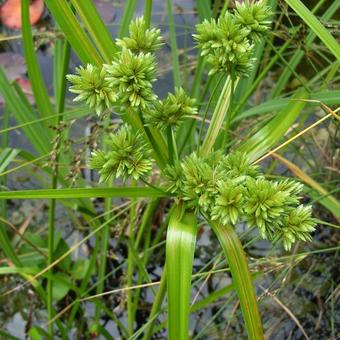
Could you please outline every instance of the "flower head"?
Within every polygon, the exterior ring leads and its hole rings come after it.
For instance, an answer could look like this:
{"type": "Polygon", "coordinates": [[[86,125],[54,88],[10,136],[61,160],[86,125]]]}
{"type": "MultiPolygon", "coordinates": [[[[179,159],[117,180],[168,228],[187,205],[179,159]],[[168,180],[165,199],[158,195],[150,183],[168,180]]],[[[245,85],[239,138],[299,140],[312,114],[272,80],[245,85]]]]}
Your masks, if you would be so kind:
{"type": "Polygon", "coordinates": [[[311,206],[305,206],[301,205],[296,208],[290,211],[289,215],[284,218],[283,225],[280,233],[278,238],[282,239],[285,250],[290,250],[293,243],[297,240],[307,241],[311,241],[312,237],[311,237],[310,233],[315,230],[316,221],[311,217],[311,206]]]}
{"type": "Polygon", "coordinates": [[[251,164],[246,154],[237,151],[228,154],[224,159],[223,166],[227,172],[228,178],[238,178],[245,179],[249,177],[256,178],[260,176],[259,170],[259,166],[251,164]]]}
{"type": "Polygon", "coordinates": [[[195,104],[195,100],[189,97],[182,88],[175,88],[175,94],[168,93],[168,96],[163,100],[159,100],[154,103],[154,106],[149,107],[149,108],[146,112],[146,122],[150,125],[163,130],[169,127],[177,127],[184,119],[193,115],[197,114],[197,109],[194,104],[195,104]]]}
{"type": "Polygon", "coordinates": [[[90,167],[99,169],[100,178],[100,182],[106,181],[112,178],[122,177],[125,181],[129,176],[136,180],[147,175],[152,167],[152,163],[150,157],[151,152],[144,140],[144,139],[140,132],[133,132],[130,126],[124,124],[118,131],[110,136],[109,144],[111,149],[106,153],[102,151],[96,151],[92,153],[92,157],[90,163],[90,167]]]}
{"type": "Polygon", "coordinates": [[[217,188],[215,184],[218,178],[215,177],[214,170],[205,160],[200,158],[195,152],[185,158],[182,164],[183,174],[183,186],[181,190],[184,200],[187,201],[188,206],[197,209],[195,210],[201,209],[206,212],[213,204],[215,195],[217,192],[217,188]]]}
{"type": "Polygon", "coordinates": [[[222,45],[221,41],[223,37],[220,29],[217,24],[216,20],[212,18],[209,22],[206,18],[203,22],[196,25],[196,30],[197,34],[193,34],[193,38],[198,42],[198,46],[201,50],[201,56],[207,55],[207,54],[211,53],[212,49],[215,48],[221,47],[222,45]]]}
{"type": "Polygon", "coordinates": [[[282,217],[286,215],[289,206],[287,201],[290,195],[289,191],[278,190],[277,183],[266,180],[262,178],[263,179],[248,179],[246,186],[247,191],[244,210],[248,221],[250,225],[257,225],[262,238],[273,239],[278,228],[282,223],[282,217]]]}
{"type": "Polygon", "coordinates": [[[156,64],[154,56],[150,53],[145,54],[143,53],[135,54],[124,47],[119,57],[113,61],[111,65],[103,65],[107,73],[105,78],[116,93],[119,93],[119,103],[125,106],[145,108],[148,102],[155,100],[156,96],[152,90],[152,84],[156,79],[156,64]]]}
{"type": "Polygon", "coordinates": [[[251,3],[249,1],[237,2],[236,5],[235,16],[237,22],[248,30],[249,38],[253,41],[259,41],[266,33],[270,29],[271,23],[271,18],[273,14],[271,8],[265,5],[264,1],[260,0],[261,1],[255,1],[251,3]]]}
{"type": "Polygon", "coordinates": [[[224,181],[219,181],[217,186],[218,188],[218,192],[214,206],[212,207],[211,216],[212,220],[219,220],[223,224],[228,224],[230,223],[235,224],[238,220],[238,218],[242,215],[244,202],[243,196],[244,188],[236,183],[232,180],[228,179],[224,181]]]}
{"type": "Polygon", "coordinates": [[[299,205],[300,195],[303,187],[300,183],[287,179],[279,181],[270,181],[260,174],[258,166],[251,164],[246,154],[236,151],[224,156],[220,150],[203,157],[196,153],[189,155],[181,162],[177,161],[174,165],[167,167],[164,173],[169,191],[186,202],[187,206],[199,212],[204,213],[205,217],[224,225],[235,224],[241,221],[246,222],[251,226],[257,226],[262,238],[267,239],[273,242],[283,241],[285,249],[290,249],[292,243],[296,240],[307,240],[311,238],[310,234],[314,229],[315,222],[311,217],[311,208],[299,205]]]}
{"type": "Polygon", "coordinates": [[[130,50],[135,53],[143,52],[144,53],[153,52],[160,48],[164,44],[162,38],[160,34],[160,30],[155,28],[147,29],[145,21],[143,17],[140,17],[133,21],[132,21],[129,27],[129,32],[130,36],[122,39],[116,39],[117,45],[130,50]]]}
{"type": "Polygon", "coordinates": [[[117,93],[113,91],[108,80],[105,78],[106,74],[104,68],[100,69],[97,67],[87,63],[86,67],[79,66],[76,70],[77,75],[71,74],[67,75],[67,79],[73,84],[70,87],[70,91],[77,94],[77,97],[75,97],[74,101],[85,101],[87,105],[91,108],[95,110],[98,115],[113,106],[117,99],[117,93]]]}
{"type": "Polygon", "coordinates": [[[252,55],[253,45],[251,45],[247,37],[249,31],[237,22],[233,14],[227,13],[217,21],[213,19],[210,21],[205,20],[203,23],[196,26],[197,30],[197,34],[194,35],[194,39],[198,42],[198,46],[202,49],[201,55],[208,55],[207,60],[212,66],[212,67],[209,73],[213,74],[217,72],[224,72],[228,74],[234,79],[240,76],[247,76],[252,67],[253,62],[252,55]]]}

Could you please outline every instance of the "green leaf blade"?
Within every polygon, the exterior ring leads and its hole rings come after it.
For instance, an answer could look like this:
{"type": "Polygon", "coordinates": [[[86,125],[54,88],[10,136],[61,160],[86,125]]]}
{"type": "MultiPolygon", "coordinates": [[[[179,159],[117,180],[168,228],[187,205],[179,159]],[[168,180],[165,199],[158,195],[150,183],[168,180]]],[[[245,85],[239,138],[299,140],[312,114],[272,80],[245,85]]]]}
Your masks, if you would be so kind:
{"type": "Polygon", "coordinates": [[[32,36],[30,20],[29,15],[29,0],[22,0],[21,3],[22,8],[21,12],[22,18],[22,27],[23,43],[25,58],[26,63],[29,77],[32,87],[32,89],[37,106],[42,117],[50,116],[53,112],[51,104],[49,98],[46,86],[42,77],[42,74],[39,67],[34,47],[32,36]]]}
{"type": "Polygon", "coordinates": [[[115,188],[78,188],[56,189],[20,190],[22,191],[6,191],[0,192],[0,199],[58,199],[81,198],[94,198],[117,197],[126,198],[151,197],[149,198],[165,197],[170,196],[164,191],[148,187],[117,187],[115,188]]]}
{"type": "Polygon", "coordinates": [[[257,159],[267,152],[270,148],[274,146],[287,131],[301,113],[307,102],[298,99],[308,99],[308,94],[304,89],[300,89],[292,98],[286,107],[281,110],[277,115],[247,140],[238,147],[238,151],[246,153],[251,162],[257,159]]]}
{"type": "Polygon", "coordinates": [[[233,227],[229,226],[223,226],[217,223],[211,223],[212,228],[218,239],[222,247],[228,262],[232,276],[233,284],[238,296],[245,324],[249,339],[256,340],[263,339],[263,333],[261,320],[256,297],[252,282],[252,278],[248,266],[246,257],[240,241],[233,227]]]}
{"type": "Polygon", "coordinates": [[[182,206],[176,206],[171,213],[169,223],[166,245],[166,259],[167,281],[168,303],[168,312],[169,340],[175,340],[180,339],[184,340],[189,338],[188,337],[190,306],[189,305],[193,262],[196,239],[197,227],[197,220],[195,216],[192,212],[184,212],[182,206]]]}

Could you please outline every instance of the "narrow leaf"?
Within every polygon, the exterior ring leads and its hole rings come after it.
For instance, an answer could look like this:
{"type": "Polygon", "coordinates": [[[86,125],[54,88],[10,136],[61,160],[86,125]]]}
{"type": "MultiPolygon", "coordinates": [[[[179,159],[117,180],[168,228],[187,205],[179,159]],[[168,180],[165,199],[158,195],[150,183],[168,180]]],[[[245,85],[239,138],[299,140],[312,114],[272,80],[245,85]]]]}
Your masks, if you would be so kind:
{"type": "Polygon", "coordinates": [[[22,0],[21,3],[22,27],[23,43],[26,64],[30,81],[36,104],[38,108],[39,112],[42,117],[50,116],[53,112],[46,86],[43,79],[42,74],[39,67],[38,62],[35,51],[33,42],[31,29],[29,8],[30,0],[22,0]]]}
{"type": "Polygon", "coordinates": [[[20,150],[16,149],[8,148],[4,148],[6,149],[1,150],[0,155],[0,173],[2,173],[7,167],[15,158],[20,152],[20,150]]]}
{"type": "Polygon", "coordinates": [[[113,55],[117,50],[113,40],[106,26],[100,16],[92,0],[84,0],[80,1],[76,0],[71,0],[72,4],[81,18],[86,28],[90,34],[96,46],[101,54],[103,58],[106,63],[110,63],[113,57],[113,55]]]}
{"type": "Polygon", "coordinates": [[[293,97],[286,107],[282,110],[271,120],[253,135],[239,146],[238,150],[246,153],[250,160],[253,161],[260,157],[279,141],[286,132],[301,113],[306,104],[305,102],[297,99],[304,99],[308,98],[307,92],[303,89],[300,89],[293,97]]]}
{"type": "Polygon", "coordinates": [[[246,257],[241,243],[233,227],[229,226],[224,226],[217,223],[211,223],[212,228],[220,243],[226,256],[231,273],[234,287],[237,293],[239,299],[243,317],[248,335],[248,339],[257,340],[263,339],[263,333],[260,315],[258,308],[256,295],[253,287],[251,275],[248,266],[246,257]]]}
{"type": "Polygon", "coordinates": [[[101,66],[103,61],[89,38],[84,31],[68,4],[66,0],[45,0],[46,5],[51,12],[53,16],[64,33],[67,39],[74,50],[78,56],[84,64],[91,63],[101,66]]]}
{"type": "Polygon", "coordinates": [[[167,235],[166,246],[166,259],[167,281],[168,303],[168,331],[170,340],[183,340],[188,339],[190,306],[189,307],[192,274],[192,270],[197,230],[197,221],[195,215],[191,212],[185,212],[182,206],[175,206],[171,213],[167,235]]]}
{"type": "Polygon", "coordinates": [[[321,204],[325,207],[330,211],[331,211],[336,218],[340,218],[340,204],[338,200],[325,189],[322,185],[317,182],[301,169],[287,159],[275,153],[272,155],[281,162],[286,165],[287,168],[297,177],[312,188],[323,196],[323,197],[318,200],[320,204],[321,204]]]}
{"type": "MultiPolygon", "coordinates": [[[[24,124],[37,118],[37,116],[31,107],[27,105],[22,96],[16,91],[14,89],[9,82],[2,68],[0,68],[0,90],[10,111],[18,122],[19,124],[24,124]]],[[[49,140],[48,130],[41,125],[43,124],[35,124],[35,127],[29,126],[25,126],[23,130],[26,136],[35,149],[39,154],[45,154],[49,152],[50,148],[50,144],[45,142],[49,140]]]]}
{"type": "Polygon", "coordinates": [[[32,190],[10,191],[4,191],[0,192],[0,199],[44,199],[51,198],[59,199],[78,198],[115,197],[128,198],[149,197],[153,198],[160,197],[165,197],[170,196],[165,191],[159,190],[149,187],[118,187],[116,188],[79,188],[57,189],[44,189],[32,190]]]}

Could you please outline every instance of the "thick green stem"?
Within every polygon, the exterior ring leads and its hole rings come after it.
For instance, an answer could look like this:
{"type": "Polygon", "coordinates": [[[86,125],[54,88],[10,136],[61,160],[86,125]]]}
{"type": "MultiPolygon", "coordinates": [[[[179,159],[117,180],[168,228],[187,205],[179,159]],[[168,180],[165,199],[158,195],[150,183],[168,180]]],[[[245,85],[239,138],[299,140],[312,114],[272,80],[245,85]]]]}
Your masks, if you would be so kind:
{"type": "Polygon", "coordinates": [[[151,27],[150,26],[151,21],[152,5],[152,0],[147,0],[145,1],[144,14],[144,18],[146,25],[147,28],[151,27]]]}
{"type": "MultiPolygon", "coordinates": [[[[128,255],[127,278],[127,283],[128,287],[133,286],[133,282],[134,260],[133,253],[135,250],[135,233],[136,209],[136,199],[131,199],[130,218],[129,234],[128,251],[128,255]]],[[[134,308],[133,297],[133,291],[128,289],[127,296],[127,302],[128,324],[128,332],[129,336],[132,336],[134,329],[135,312],[134,308]]]]}
{"type": "Polygon", "coordinates": [[[179,339],[184,340],[188,339],[189,327],[190,303],[190,297],[192,274],[197,228],[197,220],[195,214],[191,211],[186,211],[184,205],[178,205],[173,208],[170,214],[169,224],[167,233],[166,246],[166,265],[168,276],[167,284],[168,308],[168,332],[170,340],[175,340],[179,339]]]}
{"type": "Polygon", "coordinates": [[[171,126],[168,126],[167,129],[167,141],[168,147],[169,159],[169,163],[172,164],[174,163],[174,146],[173,141],[172,130],[171,126]]]}

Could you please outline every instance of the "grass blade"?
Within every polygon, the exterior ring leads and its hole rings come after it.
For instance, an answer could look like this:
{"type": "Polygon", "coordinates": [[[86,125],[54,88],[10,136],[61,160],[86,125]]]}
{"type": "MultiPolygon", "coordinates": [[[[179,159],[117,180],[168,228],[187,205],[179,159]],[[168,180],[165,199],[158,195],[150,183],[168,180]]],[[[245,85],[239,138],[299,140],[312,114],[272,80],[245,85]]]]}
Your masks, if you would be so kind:
{"type": "Polygon", "coordinates": [[[197,229],[197,221],[195,215],[191,212],[185,212],[182,206],[176,206],[171,213],[167,235],[166,248],[167,291],[168,293],[168,324],[169,340],[175,340],[179,339],[183,340],[188,339],[188,335],[190,307],[189,305],[190,299],[190,294],[192,271],[197,229]]]}
{"type": "Polygon", "coordinates": [[[28,74],[32,88],[35,100],[37,106],[41,116],[44,117],[49,116],[53,113],[47,90],[40,70],[34,48],[32,37],[31,27],[29,15],[29,8],[30,0],[22,0],[21,3],[22,28],[23,44],[28,74]]]}
{"type": "MultiPolygon", "coordinates": [[[[14,89],[9,82],[3,70],[0,67],[0,90],[5,100],[9,110],[14,116],[18,123],[23,124],[27,122],[38,118],[32,108],[26,105],[26,104],[18,92],[14,90],[14,89]]],[[[50,147],[49,143],[45,142],[49,140],[48,130],[41,125],[36,123],[35,127],[29,126],[25,126],[23,130],[26,136],[31,143],[35,149],[39,154],[45,154],[49,152],[50,147]]]]}
{"type": "Polygon", "coordinates": [[[300,89],[293,97],[286,107],[282,110],[271,120],[246,141],[241,144],[238,148],[239,151],[247,153],[247,155],[252,162],[261,156],[279,141],[281,137],[285,134],[299,115],[305,106],[306,102],[296,99],[305,99],[308,97],[307,93],[304,89],[300,89]]]}
{"type": "MultiPolygon", "coordinates": [[[[274,89],[271,96],[273,98],[277,97],[281,93],[285,87],[293,71],[298,65],[305,54],[304,50],[298,48],[288,62],[290,67],[285,67],[282,73],[277,81],[274,89]]],[[[340,6],[340,2],[334,1],[324,13],[321,18],[323,20],[329,20],[338,9],[340,6]]],[[[314,40],[315,40],[316,36],[312,31],[307,36],[305,40],[305,49],[310,49],[314,40]]]]}
{"type": "MultiPolygon", "coordinates": [[[[276,98],[263,103],[247,110],[236,116],[233,121],[239,121],[246,118],[256,115],[263,114],[283,109],[286,105],[287,106],[292,98],[276,98]]],[[[310,99],[313,100],[319,101],[326,105],[330,106],[335,105],[340,105],[340,91],[333,90],[335,91],[322,91],[315,93],[310,94],[310,99]]],[[[309,102],[308,105],[320,105],[317,103],[309,102]]]]}
{"type": "Polygon", "coordinates": [[[44,189],[32,190],[10,191],[4,191],[0,192],[0,199],[42,199],[53,198],[57,199],[80,198],[93,198],[116,197],[127,198],[131,197],[135,198],[142,197],[148,197],[152,198],[163,197],[167,197],[170,195],[164,191],[148,187],[119,187],[115,188],[79,188],[57,189],[44,189]]]}
{"type": "Polygon", "coordinates": [[[103,61],[91,41],[82,28],[78,21],[76,17],[69,6],[66,0],[45,0],[45,3],[60,27],[63,31],[67,39],[74,50],[80,59],[84,64],[88,63],[92,63],[98,66],[102,65],[103,61]]]}
{"type": "Polygon", "coordinates": [[[252,278],[248,266],[246,257],[240,241],[233,227],[229,226],[223,226],[217,223],[211,223],[212,228],[218,239],[222,247],[228,262],[232,276],[233,284],[239,299],[242,313],[249,339],[258,340],[263,339],[263,331],[255,293],[252,282],[252,278]]]}
{"type": "Polygon", "coordinates": [[[111,36],[106,26],[101,18],[93,1],[89,0],[84,0],[80,1],[76,0],[71,0],[72,4],[76,10],[90,35],[103,58],[106,63],[110,63],[112,59],[113,55],[117,49],[111,36]]]}
{"type": "Polygon", "coordinates": [[[16,149],[8,148],[4,148],[6,149],[1,150],[0,155],[0,173],[2,173],[6,168],[15,158],[20,152],[20,150],[16,149]]]}
{"type": "Polygon", "coordinates": [[[275,153],[272,155],[285,165],[295,176],[299,178],[305,183],[323,196],[323,197],[319,199],[319,203],[328,209],[336,218],[340,218],[340,204],[338,200],[333,196],[323,187],[301,169],[287,159],[275,153]]]}

